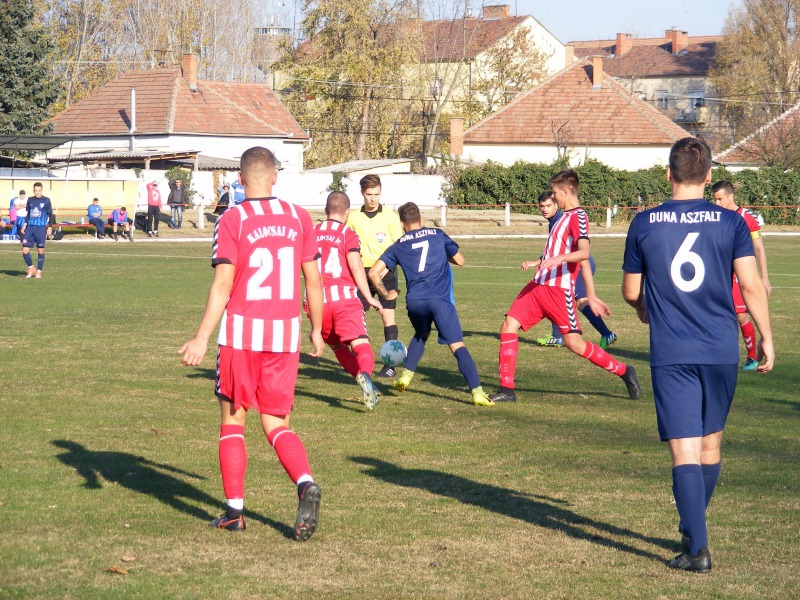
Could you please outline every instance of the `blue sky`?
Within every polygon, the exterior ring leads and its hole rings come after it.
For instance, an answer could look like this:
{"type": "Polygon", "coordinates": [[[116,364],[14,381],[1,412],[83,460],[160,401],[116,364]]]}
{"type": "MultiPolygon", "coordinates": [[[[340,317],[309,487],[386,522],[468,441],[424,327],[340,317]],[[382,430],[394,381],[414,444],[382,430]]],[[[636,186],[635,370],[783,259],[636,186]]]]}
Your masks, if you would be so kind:
{"type": "Polygon", "coordinates": [[[512,14],[530,14],[540,22],[563,43],[574,40],[601,39],[613,39],[618,32],[631,33],[638,37],[662,37],[665,30],[674,27],[688,31],[689,35],[716,35],[720,33],[730,7],[737,2],[729,0],[533,0],[484,0],[486,4],[509,3],[512,14]]]}

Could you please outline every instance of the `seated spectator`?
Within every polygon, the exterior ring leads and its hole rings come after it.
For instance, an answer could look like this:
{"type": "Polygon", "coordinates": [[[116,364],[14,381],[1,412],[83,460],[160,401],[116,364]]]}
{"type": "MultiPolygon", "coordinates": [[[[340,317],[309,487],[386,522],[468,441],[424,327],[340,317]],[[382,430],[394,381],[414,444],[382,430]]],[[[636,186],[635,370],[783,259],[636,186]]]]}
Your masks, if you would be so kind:
{"type": "Polygon", "coordinates": [[[18,197],[12,199],[10,205],[10,221],[12,226],[11,233],[13,235],[17,235],[23,224],[27,215],[27,198],[25,190],[20,190],[18,197]]]}
{"type": "Polygon", "coordinates": [[[215,209],[214,214],[220,215],[224,213],[228,208],[230,204],[231,197],[230,190],[230,186],[227,184],[223,184],[223,192],[218,201],[215,209]]]}
{"type": "Polygon", "coordinates": [[[134,242],[131,233],[131,225],[133,221],[129,217],[125,206],[114,210],[108,220],[108,224],[113,226],[112,238],[116,241],[118,241],[118,229],[121,225],[123,229],[123,238],[127,238],[129,241],[134,242]]]}
{"type": "Polygon", "coordinates": [[[93,198],[92,203],[87,207],[88,222],[96,228],[95,236],[99,239],[103,239],[105,236],[105,222],[102,218],[103,212],[98,198],[93,198]]]}

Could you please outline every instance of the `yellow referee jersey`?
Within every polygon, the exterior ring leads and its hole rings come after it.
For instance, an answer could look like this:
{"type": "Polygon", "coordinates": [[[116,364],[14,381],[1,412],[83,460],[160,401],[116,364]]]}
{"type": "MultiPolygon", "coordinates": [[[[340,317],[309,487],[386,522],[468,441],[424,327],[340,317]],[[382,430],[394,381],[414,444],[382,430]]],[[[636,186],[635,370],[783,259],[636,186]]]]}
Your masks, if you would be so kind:
{"type": "Polygon", "coordinates": [[[375,213],[369,214],[364,211],[364,207],[357,211],[351,211],[346,224],[359,236],[361,244],[361,256],[364,267],[368,269],[378,260],[386,249],[404,234],[398,215],[395,211],[386,208],[381,204],[375,213]]]}

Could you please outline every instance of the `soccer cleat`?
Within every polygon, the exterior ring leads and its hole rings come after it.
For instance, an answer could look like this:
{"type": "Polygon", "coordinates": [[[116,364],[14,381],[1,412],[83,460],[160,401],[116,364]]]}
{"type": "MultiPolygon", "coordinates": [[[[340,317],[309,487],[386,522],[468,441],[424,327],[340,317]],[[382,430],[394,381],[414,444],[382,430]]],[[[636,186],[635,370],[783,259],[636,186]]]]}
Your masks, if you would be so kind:
{"type": "Polygon", "coordinates": [[[641,396],[641,388],[634,367],[630,365],[626,365],[626,372],[621,377],[625,384],[631,400],[638,400],[641,396]]]}
{"type": "Polygon", "coordinates": [[[600,348],[604,350],[617,341],[617,335],[613,332],[606,336],[602,336],[599,344],[600,348]]]}
{"type": "Polygon", "coordinates": [[[392,383],[392,387],[396,390],[402,392],[406,390],[409,386],[414,375],[414,371],[411,371],[405,368],[402,375],[392,383]]]}
{"type": "Polygon", "coordinates": [[[152,232],[154,237],[158,238],[159,236],[158,232],[157,230],[152,232]]]}
{"type": "Polygon", "coordinates": [[[487,398],[494,403],[499,402],[516,402],[516,397],[515,393],[513,389],[505,388],[507,389],[498,389],[487,398]]]}
{"type": "Polygon", "coordinates": [[[380,398],[380,395],[376,392],[372,381],[369,375],[364,372],[357,373],[356,380],[362,389],[363,395],[363,401],[367,409],[373,410],[380,398]]]}
{"type": "Polygon", "coordinates": [[[473,404],[477,406],[494,406],[495,402],[490,399],[488,395],[484,392],[482,388],[477,388],[472,390],[473,404]]]}
{"type": "Polygon", "coordinates": [[[28,267],[27,268],[25,278],[32,278],[36,271],[36,267],[34,266],[30,266],[28,267]]]}
{"type": "Polygon", "coordinates": [[[126,234],[129,241],[131,242],[135,241],[134,240],[131,233],[129,232],[126,234]]]}
{"type": "Polygon", "coordinates": [[[395,368],[388,365],[384,364],[376,376],[383,378],[390,378],[395,376],[396,372],[395,368]]]}
{"type": "Polygon", "coordinates": [[[748,358],[745,363],[741,368],[742,371],[755,371],[759,364],[757,360],[752,358],[748,358]]]}
{"type": "Polygon", "coordinates": [[[36,270],[35,273],[34,278],[41,279],[42,277],[42,271],[40,270],[36,270]]]}
{"type": "Polygon", "coordinates": [[[298,487],[299,504],[294,533],[294,539],[298,541],[306,541],[313,535],[317,528],[319,517],[319,511],[322,493],[320,488],[315,482],[307,482],[298,487]]]}
{"type": "Polygon", "coordinates": [[[538,345],[546,347],[559,347],[563,346],[563,338],[549,337],[551,338],[539,338],[535,340],[538,345]]]}
{"type": "Polygon", "coordinates": [[[114,241],[118,241],[118,234],[116,233],[112,233],[111,235],[114,240],[114,241]]]}
{"type": "Polygon", "coordinates": [[[147,231],[146,234],[149,237],[153,237],[153,234],[149,231],[147,231]]]}
{"type": "Polygon", "coordinates": [[[224,529],[232,531],[242,531],[246,529],[246,525],[242,514],[235,516],[231,516],[226,512],[219,517],[211,521],[209,525],[212,527],[219,529],[224,529]]]}
{"type": "Polygon", "coordinates": [[[712,565],[710,554],[708,548],[701,548],[695,556],[690,555],[688,551],[681,553],[668,563],[668,567],[674,569],[700,573],[707,573],[711,571],[712,565]]]}

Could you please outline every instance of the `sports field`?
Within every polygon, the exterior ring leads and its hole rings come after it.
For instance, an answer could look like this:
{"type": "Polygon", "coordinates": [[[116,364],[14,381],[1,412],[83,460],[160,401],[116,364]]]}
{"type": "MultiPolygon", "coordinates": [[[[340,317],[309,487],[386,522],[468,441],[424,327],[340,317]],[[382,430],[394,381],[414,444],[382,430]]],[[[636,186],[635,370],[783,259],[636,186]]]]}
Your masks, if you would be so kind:
{"type": "MultiPolygon", "coordinates": [[[[111,598],[791,598],[800,591],[800,323],[800,237],[767,237],[777,361],[770,375],[742,374],[724,442],[722,475],[709,512],[709,535],[714,567],[710,576],[675,573],[664,562],[680,551],[667,448],[658,442],[649,376],[647,330],[620,298],[623,239],[593,238],[598,293],[615,312],[608,322],[620,339],[609,351],[638,368],[644,399],[631,403],[620,380],[562,349],[537,348],[531,341],[550,332],[545,323],[521,337],[517,404],[475,408],[447,348],[430,343],[411,388],[400,396],[387,388],[374,413],[363,409],[358,388],[327,351],[321,359],[302,359],[293,427],[302,436],[323,495],[320,530],[308,543],[290,540],[296,509],[296,493],[252,416],[247,431],[250,458],[246,482],[246,533],[211,530],[206,524],[222,511],[224,501],[217,460],[218,408],[212,394],[213,352],[199,369],[181,367],[177,349],[196,330],[211,278],[210,243],[98,243],[49,245],[43,280],[25,280],[18,245],[0,244],[0,353],[3,417],[0,437],[0,597],[111,598]]],[[[468,345],[488,391],[497,385],[498,332],[502,315],[530,275],[518,270],[519,261],[539,255],[544,240],[461,240],[468,266],[456,270],[456,298],[468,345]]],[[[403,311],[398,311],[401,338],[407,343],[411,332],[403,311]]],[[[369,329],[382,339],[378,315],[370,314],[369,329]]]]}

